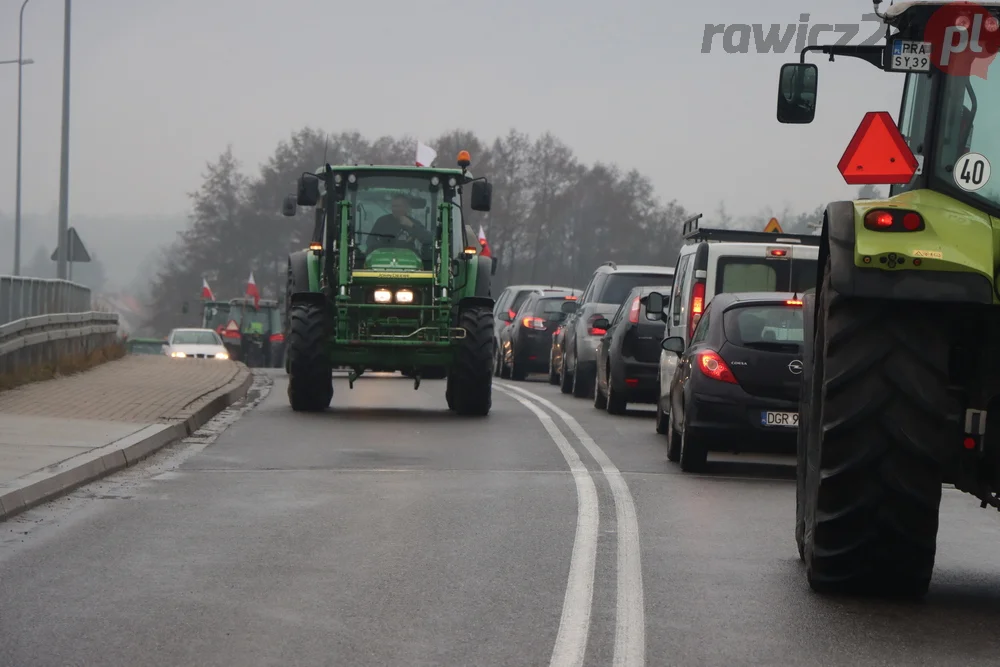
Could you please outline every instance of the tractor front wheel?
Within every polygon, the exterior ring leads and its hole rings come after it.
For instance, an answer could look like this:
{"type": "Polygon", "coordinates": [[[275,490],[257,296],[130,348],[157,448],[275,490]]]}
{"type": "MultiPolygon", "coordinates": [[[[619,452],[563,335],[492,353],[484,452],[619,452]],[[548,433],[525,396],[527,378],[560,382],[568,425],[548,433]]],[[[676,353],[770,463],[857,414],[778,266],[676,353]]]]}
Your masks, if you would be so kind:
{"type": "Polygon", "coordinates": [[[316,412],[325,410],[330,405],[333,395],[332,367],[326,353],[325,346],[327,333],[326,316],[322,308],[312,304],[297,304],[291,307],[290,318],[290,333],[287,350],[289,379],[287,393],[292,410],[299,411],[316,412]]]}
{"type": "Polygon", "coordinates": [[[456,342],[457,347],[455,359],[449,378],[449,384],[452,390],[452,402],[457,413],[464,416],[486,416],[492,407],[492,388],[494,353],[493,347],[494,318],[490,308],[475,306],[461,310],[458,317],[458,327],[465,329],[465,337],[456,342]]]}

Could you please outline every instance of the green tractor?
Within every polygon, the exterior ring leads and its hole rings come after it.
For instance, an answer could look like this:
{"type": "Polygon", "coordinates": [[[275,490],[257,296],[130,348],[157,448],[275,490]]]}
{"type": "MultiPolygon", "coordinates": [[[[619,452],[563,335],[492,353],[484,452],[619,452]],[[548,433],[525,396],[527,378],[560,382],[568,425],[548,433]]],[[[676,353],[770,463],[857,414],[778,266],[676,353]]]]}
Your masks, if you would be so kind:
{"type": "Polygon", "coordinates": [[[490,284],[496,269],[495,260],[478,254],[478,242],[463,222],[463,189],[469,185],[471,210],[490,211],[493,186],[483,177],[475,178],[469,173],[470,155],[464,150],[458,156],[459,169],[392,166],[326,166],[298,178],[297,194],[286,197],[282,214],[294,217],[299,206],[315,207],[315,226],[309,248],[289,255],[286,309],[288,398],[295,411],[323,411],[330,405],[333,396],[332,369],[348,368],[350,387],[365,372],[401,372],[412,379],[417,390],[422,377],[445,377],[447,407],[460,415],[487,416],[492,406],[493,317],[490,284]]]}
{"type": "Polygon", "coordinates": [[[990,180],[990,161],[1000,157],[1000,76],[989,80],[943,66],[963,48],[986,57],[990,54],[970,44],[970,35],[997,38],[998,3],[963,4],[906,2],[876,13],[886,25],[886,45],[806,46],[800,62],[782,66],[778,98],[778,121],[784,123],[810,123],[816,109],[817,67],[805,62],[806,51],[860,58],[887,72],[905,75],[896,155],[874,149],[867,158],[868,184],[894,183],[886,199],[833,202],[823,217],[816,292],[806,296],[804,366],[798,435],[796,541],[814,592],[917,596],[926,594],[934,565],[943,484],[949,484],[1000,510],[1000,421],[987,428],[989,414],[1000,415],[1000,303],[997,286],[1000,251],[1000,179],[990,180]],[[898,152],[905,142],[913,176],[879,177],[900,167],[898,152]]]}

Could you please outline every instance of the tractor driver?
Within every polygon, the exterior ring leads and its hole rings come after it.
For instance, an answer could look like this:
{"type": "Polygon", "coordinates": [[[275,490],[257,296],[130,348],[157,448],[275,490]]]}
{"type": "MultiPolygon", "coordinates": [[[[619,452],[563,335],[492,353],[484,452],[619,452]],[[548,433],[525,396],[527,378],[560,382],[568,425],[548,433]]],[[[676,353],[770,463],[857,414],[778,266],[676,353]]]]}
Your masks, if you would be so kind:
{"type": "Polygon", "coordinates": [[[375,222],[367,245],[369,253],[375,249],[383,247],[412,247],[414,241],[419,241],[421,245],[431,244],[434,235],[408,215],[411,207],[408,197],[400,194],[393,197],[391,204],[391,213],[381,217],[375,222]]]}

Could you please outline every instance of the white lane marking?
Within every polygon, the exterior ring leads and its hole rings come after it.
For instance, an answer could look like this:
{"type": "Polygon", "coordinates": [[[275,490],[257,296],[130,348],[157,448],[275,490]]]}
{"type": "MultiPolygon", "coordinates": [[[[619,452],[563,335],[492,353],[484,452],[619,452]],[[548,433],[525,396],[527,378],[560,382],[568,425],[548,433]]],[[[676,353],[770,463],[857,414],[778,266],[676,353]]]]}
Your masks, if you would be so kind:
{"type": "Polygon", "coordinates": [[[613,666],[618,667],[638,667],[645,664],[645,635],[644,602],[638,522],[633,498],[621,473],[606,454],[587,433],[575,418],[548,400],[534,393],[511,384],[503,383],[504,388],[511,389],[529,397],[548,408],[560,417],[600,466],[610,486],[615,504],[618,533],[617,568],[617,600],[615,643],[613,666]]]}
{"type": "Polygon", "coordinates": [[[521,403],[535,414],[559,449],[569,465],[576,487],[578,513],[575,538],[571,556],[569,573],[559,627],[549,667],[579,667],[583,665],[589,634],[595,572],[599,522],[598,499],[595,485],[590,473],[574,449],[550,416],[530,401],[501,388],[502,392],[521,403]]]}

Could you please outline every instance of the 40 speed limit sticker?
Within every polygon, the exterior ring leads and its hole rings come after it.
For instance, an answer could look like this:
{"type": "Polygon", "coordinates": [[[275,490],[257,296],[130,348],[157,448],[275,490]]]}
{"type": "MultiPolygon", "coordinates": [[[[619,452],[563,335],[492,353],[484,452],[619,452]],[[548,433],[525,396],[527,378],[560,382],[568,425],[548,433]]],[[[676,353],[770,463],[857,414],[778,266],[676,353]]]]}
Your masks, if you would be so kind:
{"type": "Polygon", "coordinates": [[[989,182],[991,174],[991,166],[986,157],[978,153],[967,153],[957,160],[953,172],[954,179],[959,188],[969,192],[973,192],[979,190],[989,182]]]}

